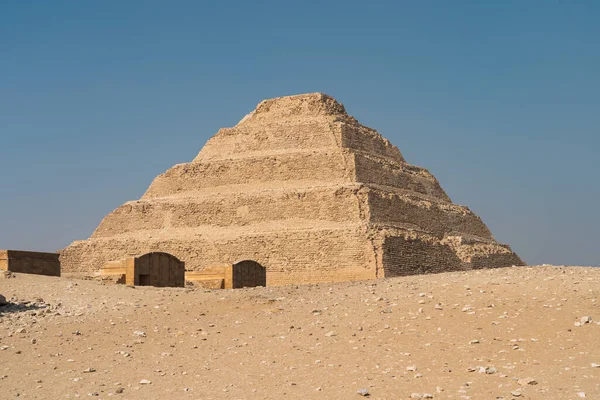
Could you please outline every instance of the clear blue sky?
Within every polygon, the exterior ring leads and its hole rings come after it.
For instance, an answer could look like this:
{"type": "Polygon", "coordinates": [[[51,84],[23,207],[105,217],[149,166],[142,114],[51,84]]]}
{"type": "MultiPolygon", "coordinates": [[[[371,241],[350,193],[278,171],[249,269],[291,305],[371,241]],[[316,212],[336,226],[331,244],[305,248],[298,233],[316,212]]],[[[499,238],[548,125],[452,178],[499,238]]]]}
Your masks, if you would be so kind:
{"type": "Polygon", "coordinates": [[[103,216],[124,202],[139,198],[155,176],[177,163],[190,161],[219,127],[233,126],[263,98],[318,91],[338,98],[361,123],[373,127],[397,145],[410,163],[429,168],[455,202],[467,205],[484,219],[498,240],[509,244],[529,263],[600,265],[600,2],[594,1],[251,1],[47,1],[4,0],[0,8],[0,248],[54,251],[75,240],[88,238],[103,216]]]}

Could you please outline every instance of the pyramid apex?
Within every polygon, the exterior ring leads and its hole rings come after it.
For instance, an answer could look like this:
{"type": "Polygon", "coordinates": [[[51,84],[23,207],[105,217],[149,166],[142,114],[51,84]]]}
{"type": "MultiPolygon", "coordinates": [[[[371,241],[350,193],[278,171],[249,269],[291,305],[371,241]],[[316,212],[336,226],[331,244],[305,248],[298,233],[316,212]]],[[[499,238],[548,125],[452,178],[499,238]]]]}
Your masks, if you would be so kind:
{"type": "Polygon", "coordinates": [[[278,97],[264,100],[259,103],[254,110],[242,119],[239,124],[255,119],[261,120],[275,118],[292,117],[299,116],[312,117],[327,116],[348,117],[344,106],[331,96],[320,92],[309,93],[278,97]]]}

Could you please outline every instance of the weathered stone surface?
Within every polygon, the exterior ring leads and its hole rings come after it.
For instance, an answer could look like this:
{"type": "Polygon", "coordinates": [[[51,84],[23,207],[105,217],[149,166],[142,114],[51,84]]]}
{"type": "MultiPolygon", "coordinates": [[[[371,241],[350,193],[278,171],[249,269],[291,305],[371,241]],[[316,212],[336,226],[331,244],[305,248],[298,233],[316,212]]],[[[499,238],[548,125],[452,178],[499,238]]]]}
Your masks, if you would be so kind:
{"type": "Polygon", "coordinates": [[[60,276],[61,270],[58,253],[51,253],[13,250],[0,250],[0,270],[7,272],[26,273],[53,276],[60,276]]]}
{"type": "Polygon", "coordinates": [[[537,385],[537,381],[535,379],[528,377],[530,378],[522,378],[518,380],[518,385],[522,386],[533,385],[537,385]]]}
{"type": "Polygon", "coordinates": [[[101,268],[100,272],[101,278],[111,277],[114,282],[134,286],[178,287],[185,287],[185,264],[175,257],[169,254],[161,252],[154,252],[142,255],[138,257],[129,257],[121,260],[109,262],[101,268]]]}
{"type": "Polygon", "coordinates": [[[108,215],[88,240],[75,242],[61,251],[62,271],[74,274],[93,274],[107,262],[151,252],[167,252],[179,258],[189,271],[199,271],[216,264],[233,264],[242,260],[253,260],[265,267],[267,285],[352,280],[467,269],[523,265],[522,261],[508,246],[497,243],[483,222],[466,207],[453,204],[433,175],[425,169],[408,164],[398,149],[374,130],[358,123],[335,99],[320,93],[266,99],[234,127],[222,129],[211,138],[192,162],[177,165],[157,177],[140,200],[128,202],[108,215]]]}

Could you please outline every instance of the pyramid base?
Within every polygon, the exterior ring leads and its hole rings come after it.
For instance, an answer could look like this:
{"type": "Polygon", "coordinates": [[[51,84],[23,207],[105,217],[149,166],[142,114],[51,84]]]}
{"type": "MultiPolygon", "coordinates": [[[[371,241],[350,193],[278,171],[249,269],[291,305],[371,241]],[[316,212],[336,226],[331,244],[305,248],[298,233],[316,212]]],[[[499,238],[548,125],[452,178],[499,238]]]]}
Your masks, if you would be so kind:
{"type": "Polygon", "coordinates": [[[395,228],[365,228],[358,225],[334,229],[329,228],[267,232],[224,238],[182,238],[153,234],[147,236],[123,237],[96,238],[74,243],[61,252],[61,261],[64,272],[72,276],[87,276],[96,275],[102,266],[111,261],[151,252],[167,252],[185,262],[186,271],[201,271],[214,265],[233,264],[243,260],[256,261],[267,269],[267,286],[363,280],[406,275],[522,265],[522,261],[506,246],[484,239],[467,239],[457,236],[451,236],[441,239],[425,233],[395,228]]]}

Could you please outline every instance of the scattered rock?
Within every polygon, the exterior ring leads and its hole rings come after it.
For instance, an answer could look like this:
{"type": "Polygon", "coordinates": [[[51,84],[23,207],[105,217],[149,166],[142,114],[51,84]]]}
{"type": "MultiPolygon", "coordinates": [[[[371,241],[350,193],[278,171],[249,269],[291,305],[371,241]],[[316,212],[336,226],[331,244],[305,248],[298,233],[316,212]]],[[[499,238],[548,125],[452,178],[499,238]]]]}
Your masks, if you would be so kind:
{"type": "Polygon", "coordinates": [[[152,383],[152,381],[147,379],[142,379],[139,383],[143,385],[147,385],[152,383]]]}
{"type": "Polygon", "coordinates": [[[522,378],[517,381],[518,385],[522,386],[533,385],[537,385],[538,383],[535,379],[528,377],[530,378],[522,378]]]}
{"type": "Polygon", "coordinates": [[[433,399],[433,395],[429,393],[422,393],[424,394],[416,393],[412,393],[410,396],[411,399],[433,399]]]}
{"type": "Polygon", "coordinates": [[[366,397],[370,395],[369,390],[364,388],[362,389],[360,389],[356,392],[361,396],[366,397]]]}
{"type": "Polygon", "coordinates": [[[9,271],[0,271],[0,279],[9,279],[13,277],[15,276],[9,271]]]}
{"type": "Polygon", "coordinates": [[[497,369],[494,367],[488,367],[485,369],[485,373],[488,374],[493,374],[497,372],[497,369]]]}

